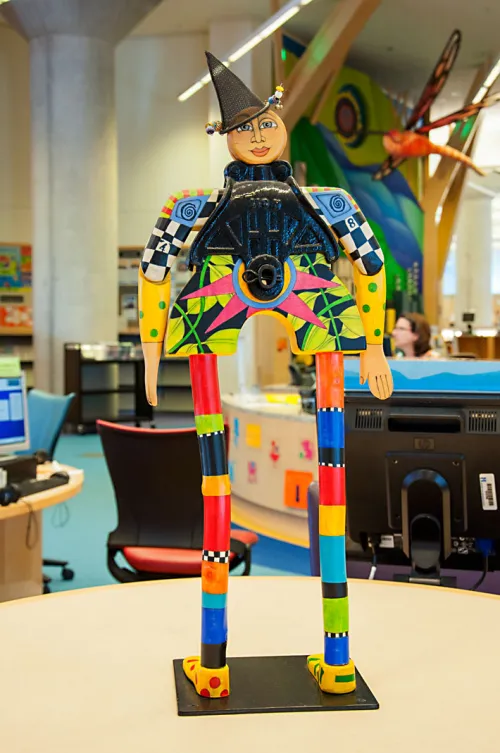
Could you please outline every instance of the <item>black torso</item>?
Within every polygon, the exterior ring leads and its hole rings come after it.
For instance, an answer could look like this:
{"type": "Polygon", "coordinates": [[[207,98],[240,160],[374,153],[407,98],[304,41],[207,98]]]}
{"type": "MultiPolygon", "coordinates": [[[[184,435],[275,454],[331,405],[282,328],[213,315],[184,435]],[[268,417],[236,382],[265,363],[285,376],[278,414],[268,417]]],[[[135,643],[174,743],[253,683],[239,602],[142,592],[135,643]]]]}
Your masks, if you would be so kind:
{"type": "Polygon", "coordinates": [[[236,161],[230,163],[225,170],[225,187],[223,197],[215,210],[192,244],[190,255],[190,266],[199,266],[207,255],[228,255],[241,258],[247,268],[247,282],[262,294],[257,297],[268,298],[273,296],[282,283],[284,262],[291,254],[322,253],[329,263],[338,257],[337,243],[329,228],[303,195],[292,176],[292,170],[289,162],[279,161],[266,165],[250,165],[236,161]],[[263,283],[263,276],[269,278],[267,282],[263,283]]]}

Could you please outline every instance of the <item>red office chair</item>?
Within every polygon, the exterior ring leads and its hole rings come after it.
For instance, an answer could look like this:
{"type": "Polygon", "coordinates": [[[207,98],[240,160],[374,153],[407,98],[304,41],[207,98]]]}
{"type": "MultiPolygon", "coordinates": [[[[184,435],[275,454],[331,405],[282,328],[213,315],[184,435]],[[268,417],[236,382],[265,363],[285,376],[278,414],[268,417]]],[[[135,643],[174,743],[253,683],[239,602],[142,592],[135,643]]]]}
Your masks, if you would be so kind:
{"type": "MultiPolygon", "coordinates": [[[[118,527],[108,536],[108,567],[112,575],[120,582],[195,576],[201,576],[203,524],[203,500],[201,492],[201,469],[196,428],[164,430],[125,427],[104,421],[97,421],[97,428],[100,435],[106,461],[114,488],[118,514],[118,527]],[[119,552],[123,555],[131,569],[119,565],[115,560],[119,552]]],[[[259,539],[254,532],[232,529],[230,545],[230,570],[245,562],[244,575],[249,575],[251,566],[251,548],[259,539]]],[[[226,426],[226,441],[229,432],[226,426]]]]}

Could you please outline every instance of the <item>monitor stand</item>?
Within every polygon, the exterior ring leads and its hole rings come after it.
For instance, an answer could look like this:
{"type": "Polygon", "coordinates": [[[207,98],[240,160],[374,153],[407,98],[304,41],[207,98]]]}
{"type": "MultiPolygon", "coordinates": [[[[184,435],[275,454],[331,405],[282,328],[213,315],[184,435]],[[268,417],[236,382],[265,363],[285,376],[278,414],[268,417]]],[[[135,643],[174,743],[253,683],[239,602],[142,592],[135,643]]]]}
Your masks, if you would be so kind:
{"type": "Polygon", "coordinates": [[[449,556],[451,548],[451,517],[450,490],[446,481],[440,474],[434,471],[423,469],[409,473],[403,481],[401,493],[403,546],[404,551],[411,561],[411,571],[409,575],[395,574],[394,581],[449,587],[456,587],[456,578],[451,576],[441,576],[441,562],[449,556]]]}
{"type": "Polygon", "coordinates": [[[32,479],[36,479],[37,471],[37,458],[33,455],[0,455],[0,468],[4,469],[7,473],[7,483],[18,483],[32,479]]]}
{"type": "Polygon", "coordinates": [[[422,514],[415,517],[410,523],[410,549],[411,569],[410,574],[394,574],[394,581],[449,587],[456,587],[456,578],[451,576],[442,576],[440,572],[441,567],[440,563],[442,552],[442,537],[440,521],[432,515],[422,514]]]}

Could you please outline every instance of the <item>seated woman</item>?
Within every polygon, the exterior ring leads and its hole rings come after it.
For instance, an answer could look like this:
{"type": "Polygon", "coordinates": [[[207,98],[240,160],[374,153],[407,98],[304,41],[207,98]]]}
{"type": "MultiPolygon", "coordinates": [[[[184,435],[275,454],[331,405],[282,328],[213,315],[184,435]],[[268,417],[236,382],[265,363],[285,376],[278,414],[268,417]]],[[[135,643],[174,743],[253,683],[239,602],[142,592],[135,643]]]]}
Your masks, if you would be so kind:
{"type": "Polygon", "coordinates": [[[441,359],[441,354],[437,351],[432,349],[430,344],[431,338],[431,328],[424,316],[418,313],[406,313],[398,318],[392,333],[397,358],[441,359]]]}

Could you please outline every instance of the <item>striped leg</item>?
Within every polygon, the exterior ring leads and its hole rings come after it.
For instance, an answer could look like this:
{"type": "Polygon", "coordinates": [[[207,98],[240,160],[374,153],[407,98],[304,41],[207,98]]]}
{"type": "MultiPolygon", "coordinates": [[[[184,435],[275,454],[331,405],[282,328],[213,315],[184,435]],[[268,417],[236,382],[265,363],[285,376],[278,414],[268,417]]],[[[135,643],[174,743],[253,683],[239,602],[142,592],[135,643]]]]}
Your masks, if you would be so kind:
{"type": "Polygon", "coordinates": [[[198,436],[203,479],[202,490],[204,501],[204,529],[202,575],[202,620],[201,657],[190,657],[184,660],[184,672],[193,683],[199,695],[210,697],[220,697],[229,695],[229,669],[226,664],[227,624],[227,598],[229,565],[231,502],[224,429],[217,370],[217,356],[211,355],[190,355],[190,367],[196,428],[198,436]]]}
{"type": "Polygon", "coordinates": [[[320,560],[323,602],[324,632],[324,655],[308,657],[308,668],[318,682],[323,691],[333,693],[348,693],[355,689],[355,668],[349,656],[349,620],[346,567],[345,530],[346,513],[345,500],[344,428],[344,369],[342,353],[318,353],[316,357],[317,381],[317,425],[319,468],[319,518],[320,560]]]}

